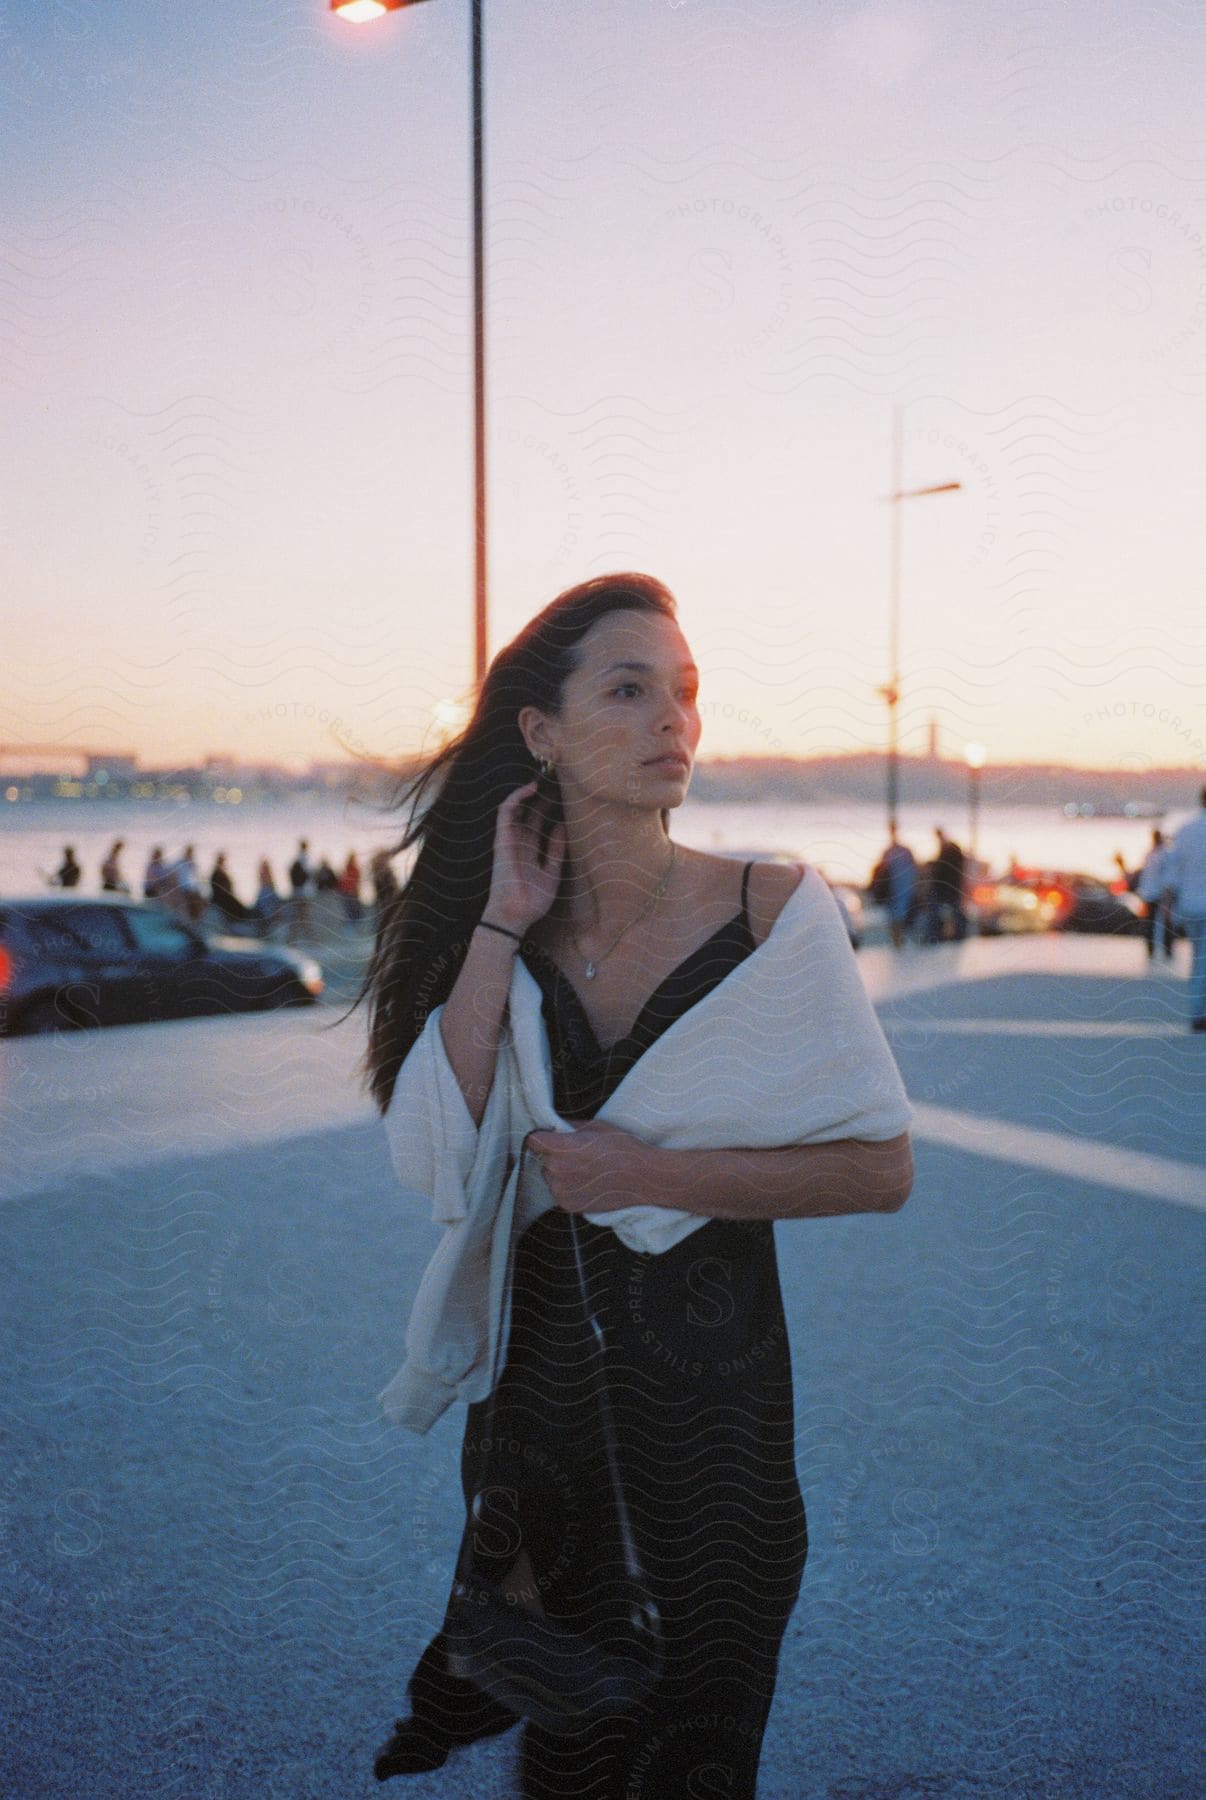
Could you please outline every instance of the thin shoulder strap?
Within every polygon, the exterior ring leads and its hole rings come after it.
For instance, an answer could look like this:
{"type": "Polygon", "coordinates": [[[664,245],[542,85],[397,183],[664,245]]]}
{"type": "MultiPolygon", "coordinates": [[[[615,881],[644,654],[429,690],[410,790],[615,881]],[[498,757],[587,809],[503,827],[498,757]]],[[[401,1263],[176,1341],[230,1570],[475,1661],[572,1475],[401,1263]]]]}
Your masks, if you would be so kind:
{"type": "Polygon", "coordinates": [[[752,861],[745,863],[743,874],[741,896],[742,915],[747,925],[749,924],[748,905],[748,883],[750,870],[754,865],[752,861]]]}

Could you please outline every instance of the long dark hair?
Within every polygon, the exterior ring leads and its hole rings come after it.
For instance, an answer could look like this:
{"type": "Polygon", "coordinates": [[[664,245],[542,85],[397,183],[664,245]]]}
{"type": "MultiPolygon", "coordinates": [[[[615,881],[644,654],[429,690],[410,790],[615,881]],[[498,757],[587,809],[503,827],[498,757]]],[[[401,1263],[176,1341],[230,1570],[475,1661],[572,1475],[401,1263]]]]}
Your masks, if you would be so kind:
{"type": "MultiPolygon", "coordinates": [[[[398,782],[385,807],[389,813],[411,806],[405,834],[385,855],[390,858],[418,843],[420,847],[407,881],[380,904],[371,959],[350,1010],[368,999],[368,1045],[358,1070],[382,1115],[388,1108],[400,1066],[421,1033],[431,1011],[448,998],[468,950],[469,939],[490,895],[497,808],[514,789],[533,779],[537,766],[518,726],[518,712],[530,704],[551,717],[561,716],[564,683],[580,664],[577,645],[602,617],[617,610],[652,612],[676,618],[676,601],[664,584],[642,573],[623,573],[597,577],[565,590],[546,606],[491,662],[469,724],[415,773],[413,767],[398,782]]],[[[556,773],[540,779],[537,797],[549,800],[544,837],[562,817],[556,773]]],[[[663,829],[668,828],[669,810],[662,809],[663,829]]]]}

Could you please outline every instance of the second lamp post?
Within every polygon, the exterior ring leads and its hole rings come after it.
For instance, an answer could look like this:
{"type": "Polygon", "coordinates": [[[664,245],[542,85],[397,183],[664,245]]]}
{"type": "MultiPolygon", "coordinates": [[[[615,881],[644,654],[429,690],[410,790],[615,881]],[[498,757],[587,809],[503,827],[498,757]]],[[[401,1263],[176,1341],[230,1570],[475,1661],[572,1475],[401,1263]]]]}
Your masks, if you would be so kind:
{"type": "Polygon", "coordinates": [[[903,408],[897,405],[893,414],[893,490],[888,497],[892,505],[890,653],[890,673],[888,685],[877,690],[886,700],[889,708],[889,738],[887,772],[887,807],[889,831],[897,825],[898,781],[898,707],[900,694],[899,641],[901,539],[900,503],[905,500],[959,490],[962,484],[957,481],[905,491],[901,489],[903,450],[903,408]]]}

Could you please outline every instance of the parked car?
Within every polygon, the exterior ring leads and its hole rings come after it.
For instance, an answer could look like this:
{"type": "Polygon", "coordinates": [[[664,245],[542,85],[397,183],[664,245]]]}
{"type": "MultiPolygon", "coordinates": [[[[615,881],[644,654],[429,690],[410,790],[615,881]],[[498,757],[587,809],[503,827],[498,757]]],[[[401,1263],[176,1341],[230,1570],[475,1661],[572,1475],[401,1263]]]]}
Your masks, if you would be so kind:
{"type": "Polygon", "coordinates": [[[1005,880],[991,878],[975,881],[967,897],[966,908],[970,926],[983,936],[1008,935],[1045,932],[1053,927],[1056,912],[1055,903],[1044,894],[1005,880]]]}
{"type": "Polygon", "coordinates": [[[1131,893],[1116,893],[1100,878],[1082,873],[1026,868],[1015,865],[1010,871],[1007,880],[995,885],[1034,895],[1047,929],[1077,933],[1141,935],[1144,928],[1139,904],[1131,893]]]}
{"type": "MultiPolygon", "coordinates": [[[[850,883],[831,881],[822,870],[818,869],[834,896],[844,919],[852,947],[857,951],[861,946],[864,934],[864,914],[862,897],[858,889],[850,883]]],[[[802,859],[785,851],[725,850],[716,853],[743,862],[752,860],[778,862],[798,865],[802,859]]]]}
{"type": "Polygon", "coordinates": [[[0,1034],[28,1033],[203,1015],[219,1015],[315,1002],[323,989],[323,975],[317,961],[289,948],[242,937],[209,936],[160,907],[131,900],[39,897],[26,899],[0,899],[0,1034]]]}

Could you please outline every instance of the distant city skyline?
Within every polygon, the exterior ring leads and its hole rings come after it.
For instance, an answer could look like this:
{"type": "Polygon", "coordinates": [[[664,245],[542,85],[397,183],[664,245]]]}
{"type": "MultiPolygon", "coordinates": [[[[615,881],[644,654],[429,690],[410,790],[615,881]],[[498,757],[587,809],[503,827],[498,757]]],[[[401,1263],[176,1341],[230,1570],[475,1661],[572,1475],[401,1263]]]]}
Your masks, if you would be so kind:
{"type": "MultiPolygon", "coordinates": [[[[217,779],[251,776],[279,777],[290,782],[321,778],[335,783],[354,778],[358,771],[387,782],[419,765],[420,758],[385,761],[354,757],[318,758],[292,764],[213,751],[195,760],[151,762],[139,756],[96,748],[62,748],[39,760],[0,745],[0,784],[61,777],[75,781],[117,781],[127,783],[182,776],[217,779]]],[[[797,757],[751,752],[712,757],[697,755],[694,773],[696,785],[731,776],[772,779],[781,770],[831,771],[854,778],[886,768],[886,753],[873,749],[797,757]]],[[[1093,767],[1016,758],[1006,763],[983,763],[979,776],[987,798],[991,798],[993,783],[1015,775],[1036,776],[1054,781],[1062,776],[1109,779],[1140,792],[1152,784],[1177,785],[1197,793],[1206,775],[1197,765],[1093,767]]],[[[926,770],[961,776],[969,766],[967,759],[939,751],[904,752],[899,759],[904,772],[926,770]]]]}
{"type": "MultiPolygon", "coordinates": [[[[1206,391],[1206,14],[1126,0],[1069,0],[1058,8],[905,0],[528,6],[496,0],[486,18],[486,225],[492,655],[559,590],[590,575],[637,567],[668,582],[701,672],[704,757],[879,751],[887,741],[892,406],[904,406],[902,486],[961,482],[961,491],[902,503],[900,744],[918,755],[935,718],[946,755],[979,741],[991,768],[1023,758],[1087,769],[1206,764],[1206,522],[1202,406],[1206,391]]],[[[160,764],[197,762],[215,743],[290,768],[351,750],[395,761],[431,747],[468,693],[472,668],[469,235],[466,8],[422,5],[359,29],[330,16],[325,0],[282,0],[272,8],[166,8],[157,0],[7,9],[0,30],[7,296],[0,360],[6,586],[0,737],[115,744],[160,764]]]]}
{"type": "MultiPolygon", "coordinates": [[[[211,767],[270,769],[293,775],[315,769],[353,768],[359,764],[395,768],[423,759],[424,751],[391,757],[352,747],[327,754],[301,754],[291,758],[254,755],[245,750],[204,748],[197,754],[176,758],[154,757],[152,753],[129,746],[78,745],[65,741],[52,745],[0,744],[0,774],[24,771],[46,773],[102,762],[118,768],[128,764],[144,775],[155,771],[202,770],[211,767]]],[[[1183,775],[1189,778],[1206,775],[1201,761],[1146,763],[1134,757],[1120,762],[1079,762],[1068,759],[1020,756],[995,762],[985,754],[984,768],[1060,769],[1087,773],[1183,775]]],[[[930,721],[924,733],[924,747],[904,745],[900,753],[902,761],[916,763],[931,761],[960,766],[972,744],[960,747],[943,743],[935,720],[930,721]]],[[[778,761],[790,753],[752,748],[709,753],[702,742],[696,760],[699,765],[737,760],[778,761]]],[[[802,763],[862,759],[884,754],[882,746],[874,744],[865,747],[804,753],[789,758],[802,763]]]]}

